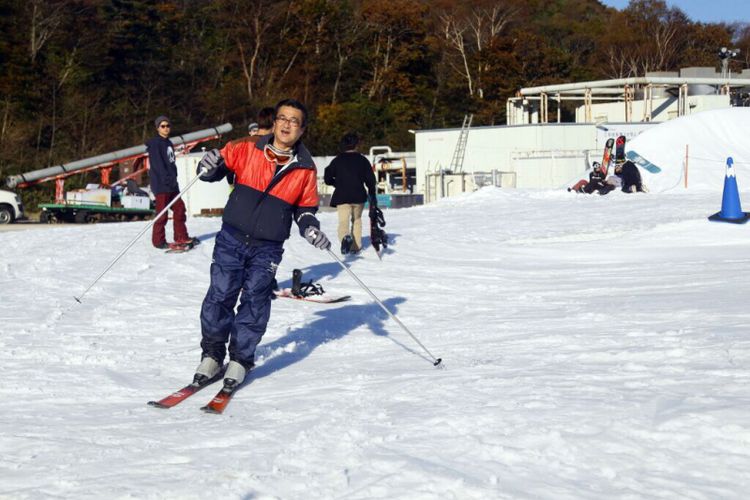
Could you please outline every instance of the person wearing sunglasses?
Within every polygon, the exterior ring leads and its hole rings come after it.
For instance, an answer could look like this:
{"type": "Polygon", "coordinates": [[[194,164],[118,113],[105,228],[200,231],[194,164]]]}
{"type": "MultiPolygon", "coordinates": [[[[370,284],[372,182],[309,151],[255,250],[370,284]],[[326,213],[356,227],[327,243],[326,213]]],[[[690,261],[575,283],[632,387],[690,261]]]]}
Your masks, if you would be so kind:
{"type": "Polygon", "coordinates": [[[331,243],[321,229],[316,214],[318,208],[317,171],[311,155],[301,141],[307,125],[307,110],[300,101],[285,98],[274,107],[274,127],[272,135],[256,136],[258,140],[240,140],[229,142],[221,150],[215,149],[207,153],[198,165],[198,173],[203,172],[202,181],[219,182],[229,173],[235,174],[235,184],[224,209],[221,229],[216,237],[210,270],[210,284],[201,308],[202,354],[194,379],[197,383],[213,378],[220,370],[228,350],[230,360],[224,375],[225,388],[237,387],[253,367],[256,348],[265,332],[269,320],[276,271],[282,259],[284,241],[289,239],[292,221],[296,223],[300,234],[312,245],[322,250],[330,250],[331,243]]]}
{"type": "MultiPolygon", "coordinates": [[[[146,143],[149,162],[149,173],[151,190],[155,198],[155,213],[160,213],[179,193],[174,147],[169,138],[171,130],[171,122],[168,117],[161,115],[155,119],[154,124],[158,134],[146,143]]],[[[166,213],[156,221],[152,227],[152,245],[158,249],[179,248],[185,248],[196,244],[196,240],[188,235],[186,224],[186,209],[183,200],[179,199],[172,206],[174,243],[170,244],[166,239],[166,226],[168,217],[166,213]]]]}

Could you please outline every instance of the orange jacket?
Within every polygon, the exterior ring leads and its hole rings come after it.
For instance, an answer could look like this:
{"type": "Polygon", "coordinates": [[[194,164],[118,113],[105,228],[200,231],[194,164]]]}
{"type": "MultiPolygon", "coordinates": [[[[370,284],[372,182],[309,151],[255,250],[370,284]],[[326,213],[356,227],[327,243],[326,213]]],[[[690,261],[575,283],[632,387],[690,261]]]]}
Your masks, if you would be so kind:
{"type": "Polygon", "coordinates": [[[227,143],[220,152],[224,164],[210,176],[204,176],[203,180],[211,182],[219,181],[231,171],[235,176],[235,186],[224,209],[223,223],[229,225],[235,234],[241,233],[248,244],[262,244],[266,242],[282,242],[289,238],[292,220],[296,221],[301,235],[311,225],[319,228],[319,222],[315,216],[319,202],[317,187],[317,170],[310,154],[301,142],[296,145],[292,161],[280,167],[265,157],[264,148],[274,136],[268,135],[256,140],[240,140],[227,143]]]}

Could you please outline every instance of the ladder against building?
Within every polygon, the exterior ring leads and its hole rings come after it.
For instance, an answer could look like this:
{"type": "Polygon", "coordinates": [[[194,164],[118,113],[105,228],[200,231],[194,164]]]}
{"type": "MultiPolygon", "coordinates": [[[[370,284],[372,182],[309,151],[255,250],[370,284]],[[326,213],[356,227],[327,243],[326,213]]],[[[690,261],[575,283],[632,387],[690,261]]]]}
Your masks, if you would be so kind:
{"type": "Polygon", "coordinates": [[[450,170],[454,173],[458,173],[462,171],[469,130],[473,119],[473,114],[465,115],[459,136],[450,166],[450,170]]]}

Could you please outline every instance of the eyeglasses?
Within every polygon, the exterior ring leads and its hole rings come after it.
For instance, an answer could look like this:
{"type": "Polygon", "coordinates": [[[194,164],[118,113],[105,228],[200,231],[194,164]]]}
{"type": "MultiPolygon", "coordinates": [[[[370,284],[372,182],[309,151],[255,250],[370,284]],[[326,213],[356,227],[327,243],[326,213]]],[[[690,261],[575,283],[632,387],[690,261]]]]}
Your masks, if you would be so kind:
{"type": "Polygon", "coordinates": [[[282,115],[283,116],[277,116],[274,120],[278,123],[286,123],[290,126],[294,128],[300,127],[301,123],[296,117],[288,118],[282,115]]]}
{"type": "Polygon", "coordinates": [[[159,125],[159,128],[171,128],[171,125],[167,124],[163,124],[159,125]]]}

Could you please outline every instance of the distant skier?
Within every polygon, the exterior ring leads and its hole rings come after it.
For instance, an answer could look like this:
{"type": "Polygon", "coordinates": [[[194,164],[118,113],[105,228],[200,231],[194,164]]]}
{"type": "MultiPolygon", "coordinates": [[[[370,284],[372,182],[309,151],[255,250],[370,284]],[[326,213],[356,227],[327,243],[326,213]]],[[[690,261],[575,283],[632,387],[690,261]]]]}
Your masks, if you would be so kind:
{"type": "Polygon", "coordinates": [[[622,191],[627,193],[642,192],[647,192],[644,185],[638,168],[632,161],[628,160],[622,164],[615,167],[615,174],[619,176],[622,180],[622,191]]]}

